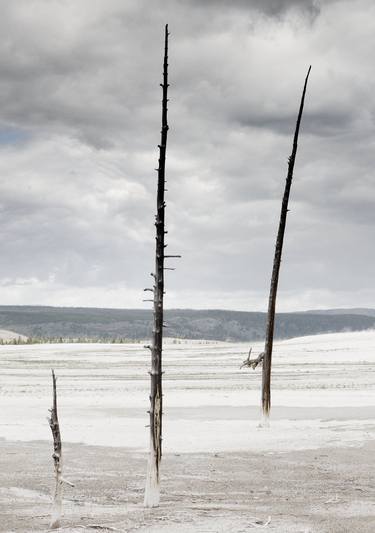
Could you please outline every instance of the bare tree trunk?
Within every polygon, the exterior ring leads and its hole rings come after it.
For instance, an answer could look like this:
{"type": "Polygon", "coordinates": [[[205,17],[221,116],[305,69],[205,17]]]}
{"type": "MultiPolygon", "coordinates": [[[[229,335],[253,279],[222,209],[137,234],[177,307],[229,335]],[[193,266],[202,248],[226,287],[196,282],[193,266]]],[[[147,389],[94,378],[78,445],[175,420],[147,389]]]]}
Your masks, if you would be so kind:
{"type": "Polygon", "coordinates": [[[54,447],[54,452],[52,456],[54,461],[55,481],[55,485],[53,493],[53,504],[50,527],[53,528],[59,528],[60,524],[62,509],[62,486],[63,482],[62,473],[62,452],[61,437],[57,411],[57,403],[56,378],[53,369],[52,371],[53,389],[53,406],[50,411],[51,415],[48,420],[52,431],[54,447]]]}
{"type": "Polygon", "coordinates": [[[262,378],[262,406],[263,416],[268,420],[271,404],[271,369],[275,316],[276,300],[283,244],[288,208],[288,204],[293,175],[294,166],[297,150],[299,130],[303,111],[306,89],[309,76],[311,69],[310,65],[305,81],[294,135],[292,153],[288,161],[288,170],[281,210],[279,226],[276,243],[273,267],[270,288],[268,311],[266,329],[265,348],[264,352],[262,378]]]}
{"type": "Polygon", "coordinates": [[[165,28],[165,42],[162,93],[162,118],[161,141],[159,148],[158,183],[157,192],[157,211],[155,224],[156,228],[156,252],[154,280],[153,292],[154,296],[153,301],[154,305],[152,343],[151,350],[151,369],[150,373],[151,379],[150,410],[150,452],[148,464],[144,502],[145,507],[154,507],[159,505],[160,497],[160,473],[159,469],[162,453],[162,356],[163,321],[164,270],[165,248],[164,240],[165,234],[165,203],[164,199],[165,185],[165,168],[168,125],[167,121],[168,83],[168,24],[165,28]]]}

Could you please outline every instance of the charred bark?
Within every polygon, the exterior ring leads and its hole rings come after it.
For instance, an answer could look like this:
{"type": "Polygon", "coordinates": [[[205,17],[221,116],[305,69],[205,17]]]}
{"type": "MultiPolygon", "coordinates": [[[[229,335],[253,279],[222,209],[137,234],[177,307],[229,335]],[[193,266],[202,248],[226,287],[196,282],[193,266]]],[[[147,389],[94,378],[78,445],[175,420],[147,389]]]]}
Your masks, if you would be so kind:
{"type": "Polygon", "coordinates": [[[272,274],[271,279],[267,319],[264,356],[263,360],[262,383],[262,407],[263,415],[268,419],[271,405],[271,368],[275,318],[276,300],[281,260],[288,208],[289,197],[293,176],[294,165],[297,152],[298,138],[304,105],[305,96],[307,84],[311,68],[310,66],[305,80],[300,105],[294,136],[292,152],[288,160],[288,169],[280,217],[278,232],[276,242],[272,274]]]}
{"type": "Polygon", "coordinates": [[[165,249],[165,203],[164,199],[165,191],[165,173],[168,126],[167,116],[168,90],[168,24],[165,28],[165,36],[162,91],[162,117],[161,140],[159,147],[159,154],[157,196],[157,211],[155,223],[156,229],[156,246],[155,271],[152,275],[154,279],[154,284],[153,288],[154,298],[153,326],[151,350],[151,369],[150,373],[151,381],[150,406],[150,453],[148,465],[144,503],[145,507],[154,507],[158,505],[160,499],[159,470],[162,453],[162,412],[163,406],[162,397],[162,356],[163,322],[164,271],[165,249]]]}

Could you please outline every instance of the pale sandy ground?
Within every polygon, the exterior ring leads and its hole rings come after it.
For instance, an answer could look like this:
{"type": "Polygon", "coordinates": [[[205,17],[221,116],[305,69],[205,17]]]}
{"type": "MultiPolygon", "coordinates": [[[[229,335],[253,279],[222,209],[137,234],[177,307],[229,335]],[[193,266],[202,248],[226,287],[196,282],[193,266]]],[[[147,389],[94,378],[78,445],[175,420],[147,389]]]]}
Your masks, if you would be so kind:
{"type": "MultiPolygon", "coordinates": [[[[270,429],[258,428],[260,371],[238,369],[249,347],[241,344],[186,342],[165,344],[164,455],[162,466],[162,502],[159,509],[145,510],[142,506],[148,442],[147,417],[149,381],[149,353],[140,345],[80,345],[0,346],[0,532],[47,532],[53,477],[51,437],[46,417],[51,403],[50,367],[54,367],[58,377],[59,409],[64,448],[65,477],[76,484],[74,488],[66,487],[62,533],[101,531],[90,526],[111,526],[113,531],[148,533],[244,533],[257,528],[282,533],[375,533],[375,335],[375,331],[316,336],[276,343],[274,351],[272,420],[270,429]]],[[[262,347],[254,346],[255,354],[262,347]]]]}
{"type": "MultiPolygon", "coordinates": [[[[374,442],[369,442],[360,447],[342,448],[329,448],[281,453],[168,454],[163,458],[162,503],[158,509],[144,510],[142,504],[146,455],[121,448],[96,447],[75,444],[65,446],[66,477],[76,485],[65,489],[64,516],[61,531],[71,533],[99,531],[89,525],[108,526],[122,532],[159,533],[245,533],[257,527],[272,532],[354,533],[375,531],[374,442]],[[267,527],[260,527],[270,517],[271,521],[267,527]]],[[[51,480],[51,446],[44,442],[1,442],[0,469],[0,531],[25,533],[47,531],[51,480]]]]}

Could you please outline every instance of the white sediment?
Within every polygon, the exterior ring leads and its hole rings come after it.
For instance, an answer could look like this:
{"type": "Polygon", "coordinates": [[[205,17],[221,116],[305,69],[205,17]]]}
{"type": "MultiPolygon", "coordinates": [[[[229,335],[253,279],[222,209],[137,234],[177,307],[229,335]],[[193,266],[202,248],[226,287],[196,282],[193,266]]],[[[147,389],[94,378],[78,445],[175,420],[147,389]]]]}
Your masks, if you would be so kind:
{"type": "MultiPolygon", "coordinates": [[[[273,451],[331,446],[356,445],[375,436],[375,331],[333,334],[294,339],[275,343],[273,361],[271,430],[259,428],[261,370],[238,369],[249,350],[249,344],[184,342],[180,344],[166,343],[164,353],[164,406],[163,453],[175,453],[248,450],[273,451]]],[[[149,448],[148,419],[149,398],[148,353],[141,344],[121,345],[61,345],[0,346],[0,371],[2,375],[0,390],[0,437],[15,440],[50,440],[50,430],[44,418],[50,403],[50,370],[52,362],[59,375],[59,418],[64,430],[64,443],[80,442],[91,444],[128,447],[147,452],[149,448]]],[[[262,350],[262,345],[253,344],[253,354],[262,350]]]]}

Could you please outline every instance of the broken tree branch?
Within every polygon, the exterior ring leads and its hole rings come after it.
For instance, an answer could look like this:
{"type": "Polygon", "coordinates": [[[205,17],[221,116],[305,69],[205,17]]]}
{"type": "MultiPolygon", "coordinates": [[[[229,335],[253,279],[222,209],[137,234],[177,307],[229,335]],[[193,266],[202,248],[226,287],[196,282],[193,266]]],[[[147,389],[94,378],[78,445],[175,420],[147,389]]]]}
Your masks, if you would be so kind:
{"type": "Polygon", "coordinates": [[[257,358],[251,359],[250,358],[252,350],[252,348],[250,348],[248,356],[246,360],[245,359],[240,367],[241,370],[244,367],[252,367],[250,368],[256,369],[257,366],[263,362],[264,356],[264,352],[260,353],[257,358]]]}

